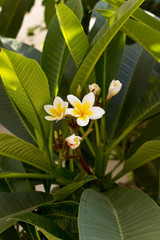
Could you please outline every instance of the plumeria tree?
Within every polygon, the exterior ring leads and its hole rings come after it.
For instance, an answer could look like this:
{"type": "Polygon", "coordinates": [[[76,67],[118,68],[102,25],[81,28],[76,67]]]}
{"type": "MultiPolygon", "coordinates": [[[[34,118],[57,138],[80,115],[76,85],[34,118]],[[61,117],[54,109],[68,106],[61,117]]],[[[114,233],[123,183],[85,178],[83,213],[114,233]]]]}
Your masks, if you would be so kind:
{"type": "MultiPolygon", "coordinates": [[[[58,4],[52,13],[53,17],[49,17],[48,30],[41,53],[33,47],[1,36],[0,69],[0,123],[5,127],[5,131],[0,132],[0,239],[31,240],[50,239],[79,240],[112,240],[143,240],[160,239],[159,179],[160,135],[159,125],[160,115],[160,73],[159,69],[160,55],[159,41],[160,35],[159,20],[139,8],[144,0],[118,0],[92,1],[93,10],[89,13],[89,23],[86,34],[81,24],[83,16],[83,8],[81,0],[69,0],[58,4]],[[36,190],[39,184],[44,188],[44,192],[36,190]],[[128,173],[128,178],[122,180],[128,173]]],[[[83,1],[83,5],[87,6],[87,1],[83,1]]]]}

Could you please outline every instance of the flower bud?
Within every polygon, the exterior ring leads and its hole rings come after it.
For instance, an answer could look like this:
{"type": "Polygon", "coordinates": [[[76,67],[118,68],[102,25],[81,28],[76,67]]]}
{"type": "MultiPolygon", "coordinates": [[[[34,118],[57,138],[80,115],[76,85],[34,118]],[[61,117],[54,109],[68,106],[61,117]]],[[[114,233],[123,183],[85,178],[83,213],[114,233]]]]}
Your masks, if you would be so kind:
{"type": "Polygon", "coordinates": [[[110,84],[108,91],[107,100],[111,99],[114,95],[115,95],[121,90],[122,84],[119,80],[112,80],[112,82],[110,84]]]}
{"type": "Polygon", "coordinates": [[[94,93],[95,95],[99,95],[101,91],[100,87],[95,83],[91,84],[93,85],[89,85],[89,91],[94,93]]]}
{"type": "Polygon", "coordinates": [[[80,140],[82,140],[82,138],[78,136],[74,136],[76,135],[74,134],[70,136],[65,139],[65,140],[69,146],[73,149],[77,148],[80,144],[80,140]]]}

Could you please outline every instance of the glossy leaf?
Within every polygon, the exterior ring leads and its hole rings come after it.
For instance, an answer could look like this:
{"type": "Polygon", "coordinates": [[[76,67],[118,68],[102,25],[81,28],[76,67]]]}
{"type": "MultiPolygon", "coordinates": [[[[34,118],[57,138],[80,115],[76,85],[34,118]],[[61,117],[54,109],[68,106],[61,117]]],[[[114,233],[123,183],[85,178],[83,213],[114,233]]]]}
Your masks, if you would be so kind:
{"type": "MultiPolygon", "coordinates": [[[[41,65],[48,79],[51,97],[52,99],[57,95],[59,88],[60,81],[64,70],[65,65],[69,55],[69,53],[58,22],[57,16],[54,16],[50,24],[46,38],[44,44],[41,61],[41,65]]],[[[78,18],[80,21],[82,18],[82,5],[80,0],[76,1],[72,0],[65,4],[67,4],[67,6],[71,8],[78,18]]]]}
{"type": "Polygon", "coordinates": [[[47,79],[45,75],[36,61],[26,58],[18,54],[9,51],[2,48],[0,55],[0,69],[2,80],[9,95],[13,100],[19,109],[32,124],[40,134],[47,138],[49,130],[50,124],[44,118],[45,114],[44,105],[50,103],[50,98],[48,84],[47,79]]]}
{"type": "Polygon", "coordinates": [[[56,11],[60,26],[63,36],[75,62],[78,68],[81,63],[86,53],[89,46],[87,37],[80,23],[80,22],[76,16],[72,11],[70,8],[63,4],[59,4],[56,8],[56,11]]]}
{"type": "Polygon", "coordinates": [[[81,88],[83,89],[95,65],[107,46],[126,21],[127,21],[130,16],[139,6],[143,1],[144,0],[139,0],[135,1],[131,0],[126,2],[117,10],[117,11],[107,23],[102,27],[100,32],[96,35],[91,44],[92,48],[88,54],[85,58],[72,82],[71,87],[70,89],[73,94],[77,88],[78,84],[81,84],[81,88]]]}
{"type": "Polygon", "coordinates": [[[22,192],[20,193],[0,193],[0,203],[1,201],[0,210],[1,208],[0,215],[0,233],[2,232],[11,226],[17,221],[15,220],[7,220],[10,218],[14,216],[22,214],[26,212],[30,212],[32,211],[39,206],[40,206],[49,202],[52,201],[52,197],[49,195],[44,193],[38,192],[22,192]]]}
{"type": "MultiPolygon", "coordinates": [[[[148,25],[153,28],[159,31],[160,31],[160,28],[159,21],[155,16],[154,18],[152,13],[151,15],[149,12],[142,10],[144,9],[138,8],[132,15],[132,17],[140,22],[144,23],[144,24],[148,25]]],[[[103,0],[105,1],[114,7],[118,8],[126,1],[122,0],[103,0]]]]}
{"type": "Polygon", "coordinates": [[[26,142],[14,136],[8,134],[2,133],[0,133],[0,155],[2,155],[13,158],[18,160],[29,164],[40,169],[49,173],[51,173],[51,167],[44,156],[44,155],[38,148],[33,145],[26,142]]]}
{"type": "MultiPolygon", "coordinates": [[[[102,91],[103,101],[105,101],[108,92],[108,88],[110,83],[113,79],[117,79],[120,65],[123,52],[123,50],[125,42],[125,34],[119,31],[109,44],[104,52],[98,61],[95,67],[96,76],[96,80],[97,84],[101,87],[102,91]]],[[[105,23],[105,17],[95,11],[93,11],[91,17],[90,23],[91,25],[94,20],[95,22],[93,26],[89,33],[89,39],[91,40],[98,32],[105,23]]],[[[108,8],[108,4],[104,2],[100,1],[95,6],[93,10],[99,9],[100,8],[104,9],[108,8]]]]}
{"type": "Polygon", "coordinates": [[[55,222],[44,217],[34,213],[24,213],[24,214],[17,216],[13,217],[13,219],[15,219],[19,221],[23,221],[27,223],[37,227],[49,240],[68,240],[70,239],[57,224],[53,223],[55,222]]]}
{"type": "MultiPolygon", "coordinates": [[[[159,43],[157,39],[160,37],[160,31],[154,28],[144,24],[140,22],[135,21],[130,19],[128,19],[126,23],[123,25],[122,30],[122,31],[135,41],[142,45],[158,62],[160,62],[160,58],[159,43]]],[[[114,12],[115,11],[96,10],[98,11],[108,18],[112,16],[114,12]]]]}
{"type": "Polygon", "coordinates": [[[144,240],[159,239],[160,233],[159,225],[160,217],[160,209],[158,205],[150,198],[146,194],[141,191],[137,189],[129,189],[121,187],[115,190],[112,190],[103,195],[91,189],[87,189],[82,195],[80,205],[78,222],[80,234],[80,240],[92,240],[94,235],[94,240],[98,240],[102,239],[107,240],[130,240],[144,240]]]}

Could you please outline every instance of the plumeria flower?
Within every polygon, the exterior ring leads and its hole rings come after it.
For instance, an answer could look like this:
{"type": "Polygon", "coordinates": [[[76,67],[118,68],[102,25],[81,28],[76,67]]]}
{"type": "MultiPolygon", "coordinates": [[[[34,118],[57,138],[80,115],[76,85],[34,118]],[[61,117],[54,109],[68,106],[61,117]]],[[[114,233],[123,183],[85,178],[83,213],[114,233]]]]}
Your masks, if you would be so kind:
{"type": "Polygon", "coordinates": [[[65,139],[65,140],[69,146],[73,149],[77,148],[80,144],[80,140],[82,140],[82,138],[78,136],[74,136],[76,135],[74,134],[70,136],[65,139]]]}
{"type": "Polygon", "coordinates": [[[111,99],[114,95],[115,95],[121,90],[122,84],[119,80],[112,80],[112,82],[110,84],[108,91],[107,100],[111,99]]]}
{"type": "Polygon", "coordinates": [[[91,84],[93,85],[89,85],[89,91],[94,93],[96,96],[96,94],[99,95],[101,91],[100,87],[95,83],[91,84]]]}
{"type": "Polygon", "coordinates": [[[61,98],[57,96],[54,100],[53,105],[45,105],[44,108],[47,113],[51,115],[52,116],[45,116],[46,119],[50,121],[54,121],[55,120],[59,121],[60,120],[65,116],[67,108],[68,108],[68,102],[64,102],[61,98]]]}
{"type": "Polygon", "coordinates": [[[85,126],[89,123],[89,119],[91,119],[93,120],[101,118],[105,112],[102,108],[98,107],[93,107],[95,100],[95,96],[92,91],[86,95],[84,97],[82,101],[82,104],[81,102],[78,98],[72,95],[68,95],[67,98],[69,102],[74,108],[68,108],[66,112],[66,114],[73,115],[71,116],[77,117],[77,124],[80,126],[85,126]]]}

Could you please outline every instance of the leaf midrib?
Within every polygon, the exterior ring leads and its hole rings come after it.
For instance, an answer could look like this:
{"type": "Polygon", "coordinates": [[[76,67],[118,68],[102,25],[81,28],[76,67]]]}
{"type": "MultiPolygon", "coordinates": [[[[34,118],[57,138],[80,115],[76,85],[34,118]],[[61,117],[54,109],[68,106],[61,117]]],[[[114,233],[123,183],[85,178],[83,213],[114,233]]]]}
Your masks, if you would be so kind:
{"type": "Polygon", "coordinates": [[[108,203],[111,207],[114,213],[117,223],[119,231],[121,238],[121,240],[124,240],[122,229],[118,216],[117,212],[116,211],[116,207],[115,209],[113,205],[107,196],[105,196],[105,200],[106,199],[108,203]]]}

